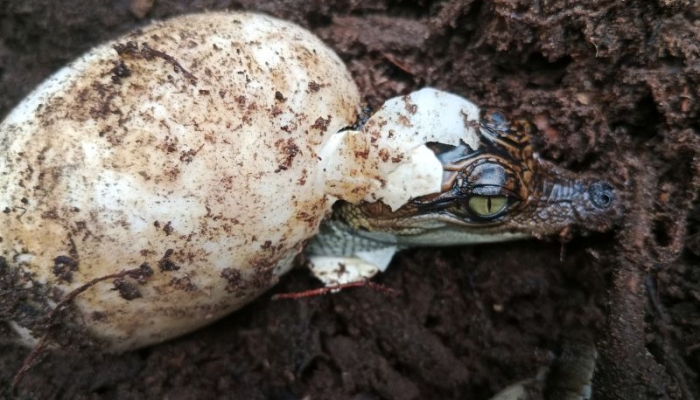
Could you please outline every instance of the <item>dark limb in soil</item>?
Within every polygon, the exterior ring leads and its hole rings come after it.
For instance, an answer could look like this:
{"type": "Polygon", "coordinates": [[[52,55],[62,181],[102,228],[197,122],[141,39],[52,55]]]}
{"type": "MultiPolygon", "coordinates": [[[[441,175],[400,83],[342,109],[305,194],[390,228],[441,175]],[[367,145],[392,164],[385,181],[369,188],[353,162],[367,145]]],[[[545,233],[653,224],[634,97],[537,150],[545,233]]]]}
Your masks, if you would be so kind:
{"type": "MultiPolygon", "coordinates": [[[[650,271],[656,268],[665,268],[680,255],[683,245],[686,215],[676,216],[665,232],[665,239],[660,241],[656,229],[658,219],[666,214],[663,201],[657,200],[663,196],[652,189],[662,187],[662,178],[654,168],[651,156],[647,154],[630,165],[630,174],[633,178],[626,222],[620,232],[620,254],[613,275],[613,283],[609,303],[607,336],[600,344],[601,360],[598,366],[598,380],[595,391],[597,399],[675,399],[694,400],[683,375],[680,360],[671,349],[665,323],[662,316],[663,308],[652,300],[650,308],[656,311],[657,326],[663,342],[662,350],[665,354],[659,360],[652,355],[647,346],[648,327],[644,325],[648,302],[647,291],[650,271]]],[[[680,209],[688,210],[694,196],[691,192],[677,193],[677,201],[682,203],[680,209]]],[[[690,186],[698,179],[693,164],[691,168],[692,179],[687,179],[690,186]]],[[[673,209],[679,209],[676,202],[673,209]]]]}
{"type": "MultiPolygon", "coordinates": [[[[634,178],[630,203],[635,205],[628,212],[628,217],[620,233],[623,252],[618,257],[616,269],[613,274],[613,286],[610,297],[609,304],[607,338],[598,346],[601,350],[601,360],[599,364],[600,383],[596,387],[596,393],[604,399],[648,399],[646,382],[665,382],[663,369],[648,352],[645,345],[644,319],[645,311],[644,277],[651,265],[647,247],[649,234],[648,229],[651,225],[649,212],[653,207],[653,197],[647,195],[647,188],[655,188],[658,178],[643,160],[629,167],[634,178]]],[[[671,399],[664,384],[655,388],[658,398],[671,399]]]]}
{"type": "Polygon", "coordinates": [[[544,391],[546,400],[579,400],[590,397],[592,379],[596,363],[597,353],[595,346],[590,338],[564,337],[563,339],[561,355],[554,361],[547,376],[546,385],[544,391]]]}

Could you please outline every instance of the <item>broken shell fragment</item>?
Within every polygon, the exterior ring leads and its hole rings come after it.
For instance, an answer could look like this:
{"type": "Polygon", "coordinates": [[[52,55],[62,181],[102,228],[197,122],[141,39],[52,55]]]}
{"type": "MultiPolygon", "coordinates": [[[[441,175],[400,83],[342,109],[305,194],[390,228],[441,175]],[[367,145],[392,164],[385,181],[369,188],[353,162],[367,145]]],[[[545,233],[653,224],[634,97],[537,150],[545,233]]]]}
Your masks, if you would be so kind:
{"type": "Polygon", "coordinates": [[[426,144],[434,142],[455,146],[464,143],[474,150],[478,149],[480,142],[478,134],[479,108],[469,101],[456,95],[428,88],[388,100],[367,122],[360,131],[345,131],[335,136],[332,140],[339,142],[336,147],[329,145],[324,150],[331,153],[326,157],[327,191],[350,202],[376,202],[380,200],[394,210],[406,204],[409,200],[425,195],[440,192],[443,173],[442,164],[426,144]],[[348,177],[349,159],[358,175],[348,177]],[[352,192],[347,189],[351,186],[357,188],[352,192]]]}

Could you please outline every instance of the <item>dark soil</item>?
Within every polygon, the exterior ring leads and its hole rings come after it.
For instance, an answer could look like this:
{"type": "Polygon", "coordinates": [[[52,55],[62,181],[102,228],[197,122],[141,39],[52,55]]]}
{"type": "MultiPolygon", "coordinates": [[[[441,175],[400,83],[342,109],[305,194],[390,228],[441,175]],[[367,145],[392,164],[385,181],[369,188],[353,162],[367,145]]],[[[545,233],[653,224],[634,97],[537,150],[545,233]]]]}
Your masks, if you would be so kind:
{"type": "MultiPolygon", "coordinates": [[[[270,301],[271,292],[244,309],[207,328],[168,343],[121,355],[105,355],[75,350],[46,353],[28,373],[13,396],[24,399],[460,399],[486,399],[506,385],[535,374],[538,368],[553,363],[562,342],[571,336],[593,338],[600,354],[594,383],[595,399],[700,399],[700,206],[696,201],[700,159],[700,4],[691,0],[567,1],[500,0],[492,2],[475,1],[247,0],[157,0],[150,9],[146,0],[1,0],[0,5],[0,117],[45,77],[95,44],[152,19],[208,9],[254,9],[297,22],[318,34],[344,58],[370,105],[377,106],[386,98],[425,86],[442,88],[533,121],[540,129],[533,141],[542,156],[573,170],[598,174],[615,182],[624,194],[625,218],[614,232],[577,237],[565,244],[550,240],[445,249],[423,249],[401,253],[378,282],[401,293],[394,298],[368,288],[350,289],[334,295],[300,300],[270,301]],[[130,7],[139,3],[147,13],[142,20],[130,7]]],[[[0,333],[0,388],[7,388],[30,350],[10,344],[8,332],[0,333]]],[[[285,277],[273,292],[292,292],[320,286],[304,269],[298,269],[285,277]]]]}

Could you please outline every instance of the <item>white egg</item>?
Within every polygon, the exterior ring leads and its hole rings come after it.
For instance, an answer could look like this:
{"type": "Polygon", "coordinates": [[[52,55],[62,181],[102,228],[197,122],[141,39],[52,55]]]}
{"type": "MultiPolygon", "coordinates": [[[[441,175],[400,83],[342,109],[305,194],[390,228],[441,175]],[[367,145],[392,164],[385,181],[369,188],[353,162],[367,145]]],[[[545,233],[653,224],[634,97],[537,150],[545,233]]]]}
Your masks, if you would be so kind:
{"type": "Polygon", "coordinates": [[[210,13],[180,17],[151,25],[93,49],[43,83],[14,110],[0,126],[0,255],[27,299],[13,324],[30,345],[36,336],[30,315],[44,315],[65,295],[93,279],[147,264],[155,273],[142,284],[131,277],[98,283],[75,298],[72,324],[103,343],[107,350],[119,351],[158,342],[192,330],[237,309],[273,285],[317,228],[336,198],[327,195],[318,153],[334,133],[355,122],[360,102],[359,92],[341,60],[313,34],[291,23],[254,13],[210,13]]]}

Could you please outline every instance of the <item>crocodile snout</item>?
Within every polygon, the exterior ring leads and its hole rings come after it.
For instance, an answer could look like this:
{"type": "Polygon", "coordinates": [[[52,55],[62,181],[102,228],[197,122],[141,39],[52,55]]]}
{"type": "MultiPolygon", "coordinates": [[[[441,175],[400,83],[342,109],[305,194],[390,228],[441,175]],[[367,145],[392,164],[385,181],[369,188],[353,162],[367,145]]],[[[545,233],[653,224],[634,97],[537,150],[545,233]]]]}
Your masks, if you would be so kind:
{"type": "Polygon", "coordinates": [[[621,215],[620,208],[620,201],[613,185],[607,181],[598,179],[592,179],[584,182],[581,186],[583,190],[576,196],[573,204],[577,220],[577,224],[586,230],[593,231],[605,231],[612,228],[621,215]]]}
{"type": "Polygon", "coordinates": [[[590,202],[596,207],[603,210],[610,208],[615,202],[615,192],[613,187],[608,182],[604,181],[595,181],[588,186],[588,194],[590,202]]]}

